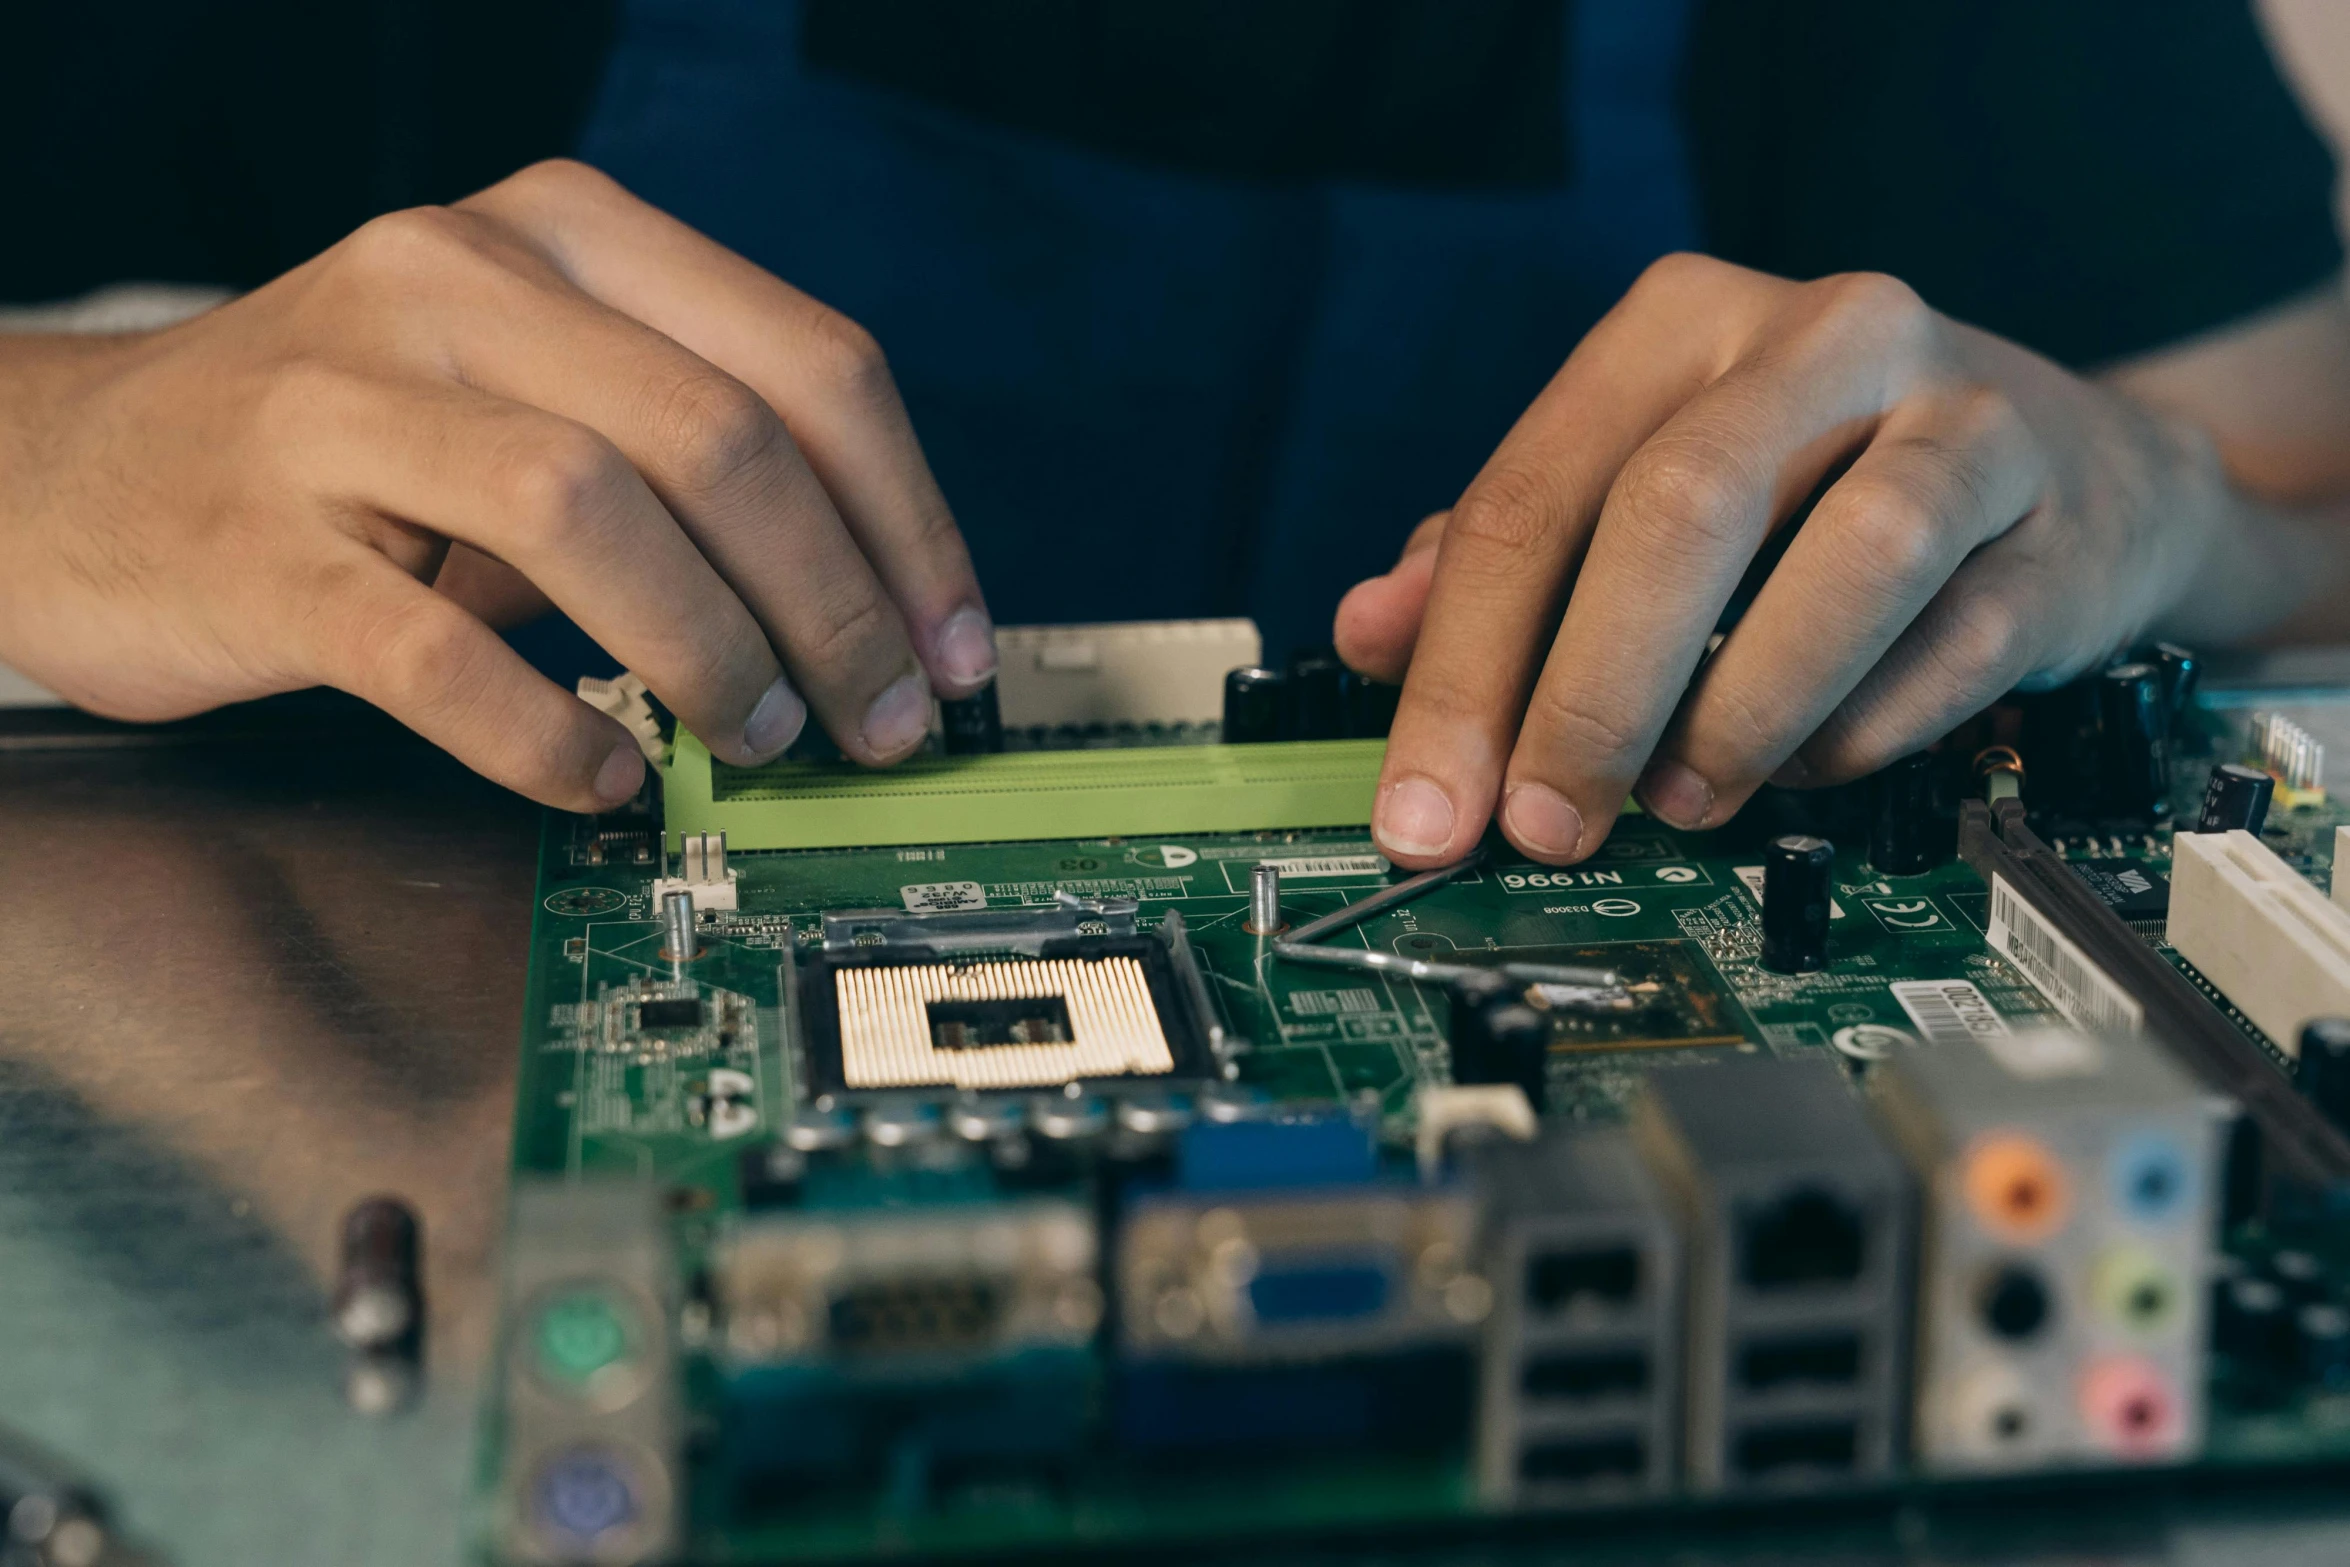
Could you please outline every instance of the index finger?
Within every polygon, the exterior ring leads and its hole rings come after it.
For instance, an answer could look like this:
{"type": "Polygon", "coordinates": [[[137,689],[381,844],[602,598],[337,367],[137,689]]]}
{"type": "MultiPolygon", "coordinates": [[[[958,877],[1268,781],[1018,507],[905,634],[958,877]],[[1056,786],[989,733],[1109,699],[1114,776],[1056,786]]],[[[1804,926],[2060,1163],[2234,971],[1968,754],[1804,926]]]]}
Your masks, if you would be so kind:
{"type": "Polygon", "coordinates": [[[1435,571],[1391,735],[1374,808],[1373,835],[1392,860],[1412,866],[1444,863],[1468,852],[1485,830],[1567,583],[1573,578],[1615,475],[1651,433],[1713,377],[1735,348],[1736,324],[1781,284],[1698,256],[1658,262],[1582,342],[1455,505],[1438,549],[1435,571]]]}
{"type": "Polygon", "coordinates": [[[991,624],[967,548],[930,470],[878,346],[864,329],[743,258],[631,195],[615,181],[583,165],[559,161],[537,166],[461,203],[516,227],[585,292],[660,332],[753,389],[776,411],[908,623],[916,649],[935,688],[948,698],[968,695],[991,679],[997,666],[991,624]]]}

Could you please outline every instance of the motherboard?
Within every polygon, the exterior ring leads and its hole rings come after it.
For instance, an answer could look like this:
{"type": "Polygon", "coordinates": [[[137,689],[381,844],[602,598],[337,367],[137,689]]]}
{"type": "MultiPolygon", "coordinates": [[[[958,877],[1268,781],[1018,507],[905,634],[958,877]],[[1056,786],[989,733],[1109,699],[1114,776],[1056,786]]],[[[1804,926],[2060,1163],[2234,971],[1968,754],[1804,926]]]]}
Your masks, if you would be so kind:
{"type": "Polygon", "coordinates": [[[1415,876],[1386,862],[1364,829],[1392,698],[1319,654],[1268,669],[1247,623],[1007,629],[998,691],[943,711],[933,754],[876,774],[813,753],[737,771],[668,726],[627,681],[582,693],[627,720],[663,762],[663,789],[609,817],[546,817],[531,945],[501,1346],[482,1453],[482,1559],[501,1562],[797,1561],[1193,1541],[1548,1514],[1610,1517],[2097,1474],[2350,1462],[2350,1139],[2350,913],[2328,899],[2340,826],[2313,743],[2283,720],[2203,708],[2191,655],[2169,648],[1994,711],[1931,751],[1840,790],[1765,793],[1720,831],[1679,832],[1633,810],[1589,861],[1564,869],[1526,861],[1496,836],[1462,864],[1415,876]]]}

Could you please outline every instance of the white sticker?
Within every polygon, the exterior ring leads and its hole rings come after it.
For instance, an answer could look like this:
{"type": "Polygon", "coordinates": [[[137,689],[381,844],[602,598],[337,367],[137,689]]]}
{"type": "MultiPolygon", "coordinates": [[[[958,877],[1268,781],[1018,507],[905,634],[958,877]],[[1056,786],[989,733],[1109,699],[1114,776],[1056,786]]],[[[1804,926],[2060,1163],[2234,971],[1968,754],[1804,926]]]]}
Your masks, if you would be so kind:
{"type": "Polygon", "coordinates": [[[1284,877],[1303,878],[1386,874],[1391,865],[1383,856],[1360,856],[1275,859],[1258,862],[1275,867],[1284,877]]]}
{"type": "Polygon", "coordinates": [[[978,882],[959,881],[939,883],[903,885],[901,891],[904,906],[910,913],[932,913],[986,910],[988,902],[984,888],[978,882]]]}
{"type": "Polygon", "coordinates": [[[1990,922],[1986,935],[1988,944],[2010,960],[2077,1028],[2137,1032],[2144,1020],[2141,1006],[2090,961],[2075,943],[2051,926],[1997,873],[1992,876],[1990,922]]]}
{"type": "Polygon", "coordinates": [[[2010,1034],[2009,1025],[1975,984],[1963,979],[1921,981],[1905,981],[1892,984],[1889,989],[1925,1039],[1936,1046],[1973,1040],[1985,1040],[2010,1034]]]}
{"type": "Polygon", "coordinates": [[[2014,1076],[2034,1081],[2095,1075],[2102,1067],[2102,1049],[2093,1037],[2057,1028],[2041,1028],[2002,1037],[1987,1038],[1983,1041],[1990,1054],[2014,1076]]]}
{"type": "MultiPolygon", "coordinates": [[[[1760,904],[1764,898],[1765,870],[1760,866],[1734,866],[1734,873],[1760,904]]],[[[1845,918],[1845,912],[1832,897],[1830,903],[1831,918],[1845,918]]]]}

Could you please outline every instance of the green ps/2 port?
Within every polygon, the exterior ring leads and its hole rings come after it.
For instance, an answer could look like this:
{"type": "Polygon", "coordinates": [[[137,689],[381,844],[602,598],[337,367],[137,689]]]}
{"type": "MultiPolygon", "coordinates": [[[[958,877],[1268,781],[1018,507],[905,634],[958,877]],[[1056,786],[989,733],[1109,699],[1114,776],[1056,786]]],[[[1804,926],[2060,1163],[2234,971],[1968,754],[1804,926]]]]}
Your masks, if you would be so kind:
{"type": "Polygon", "coordinates": [[[642,1331],[635,1306],[614,1292],[598,1285],[573,1285],[545,1294],[528,1320],[532,1363],[541,1381],[560,1391],[576,1394],[608,1406],[634,1392],[635,1368],[642,1355],[642,1331]]]}

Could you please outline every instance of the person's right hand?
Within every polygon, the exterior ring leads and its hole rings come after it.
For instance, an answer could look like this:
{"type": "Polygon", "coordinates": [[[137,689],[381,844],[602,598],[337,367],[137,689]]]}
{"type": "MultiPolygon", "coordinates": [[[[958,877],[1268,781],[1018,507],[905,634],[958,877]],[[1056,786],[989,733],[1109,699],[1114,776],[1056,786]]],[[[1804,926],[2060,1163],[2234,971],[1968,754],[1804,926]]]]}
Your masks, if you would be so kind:
{"type": "Polygon", "coordinates": [[[779,754],[813,710],[851,758],[887,764],[921,744],[934,695],[967,696],[994,675],[993,634],[969,558],[874,341],[863,329],[574,163],[538,164],[454,207],[392,213],[258,291],[168,331],[106,342],[0,341],[0,661],[99,714],[152,721],[319,683],[371,700],[486,775],[552,806],[601,810],[635,794],[644,764],[624,729],[532,671],[474,611],[543,594],[646,683],[722,759],[747,765],[779,754]]]}

